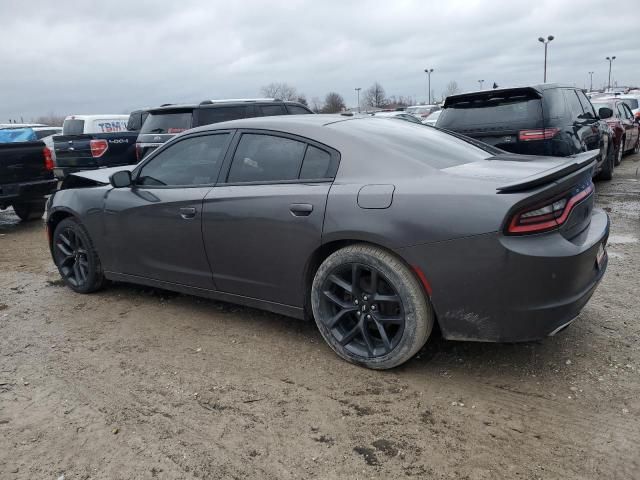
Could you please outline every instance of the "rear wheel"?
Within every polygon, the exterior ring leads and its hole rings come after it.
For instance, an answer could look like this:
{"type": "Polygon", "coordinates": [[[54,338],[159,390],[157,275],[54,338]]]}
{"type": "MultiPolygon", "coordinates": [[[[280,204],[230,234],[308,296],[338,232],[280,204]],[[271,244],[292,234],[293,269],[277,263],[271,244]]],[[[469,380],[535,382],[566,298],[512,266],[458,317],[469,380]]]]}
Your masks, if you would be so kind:
{"type": "Polygon", "coordinates": [[[596,177],[596,179],[601,180],[611,180],[613,175],[614,165],[614,149],[610,148],[606,148],[606,157],[603,163],[602,168],[600,172],[596,177]]]}
{"type": "Polygon", "coordinates": [[[622,159],[624,152],[624,147],[626,140],[624,137],[621,140],[619,145],[615,153],[615,166],[617,166],[621,164],[622,159]]]}
{"type": "Polygon", "coordinates": [[[311,299],[315,321],[324,339],[339,356],[352,363],[375,369],[388,369],[406,362],[425,344],[433,328],[434,316],[430,303],[420,283],[407,265],[394,255],[378,247],[362,244],[343,248],[330,255],[319,268],[313,280],[311,299]]]}
{"type": "Polygon", "coordinates": [[[70,217],[61,221],[55,228],[52,246],[54,261],[66,285],[78,293],[89,293],[100,289],[104,283],[104,277],[100,261],[88,233],[82,224],[74,218],[70,217]]]}
{"type": "Polygon", "coordinates": [[[634,154],[638,154],[640,151],[640,136],[639,136],[633,149],[632,153],[634,154]]]}
{"type": "Polygon", "coordinates": [[[45,198],[44,198],[20,202],[13,204],[13,208],[16,215],[23,221],[27,221],[41,219],[45,211],[46,202],[45,198]]]}

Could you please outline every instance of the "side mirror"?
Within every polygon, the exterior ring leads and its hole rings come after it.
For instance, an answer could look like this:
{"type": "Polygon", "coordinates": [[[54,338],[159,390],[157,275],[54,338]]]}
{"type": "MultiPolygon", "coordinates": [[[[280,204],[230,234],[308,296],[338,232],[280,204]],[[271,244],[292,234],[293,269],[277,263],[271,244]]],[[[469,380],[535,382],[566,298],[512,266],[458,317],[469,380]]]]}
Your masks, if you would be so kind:
{"type": "Polygon", "coordinates": [[[109,179],[111,185],[115,188],[123,188],[128,187],[132,185],[132,179],[131,172],[127,170],[122,170],[124,171],[119,171],[112,174],[109,179]]]}
{"type": "Polygon", "coordinates": [[[602,107],[598,110],[598,114],[601,119],[607,119],[612,117],[613,115],[613,110],[607,107],[602,107]]]}

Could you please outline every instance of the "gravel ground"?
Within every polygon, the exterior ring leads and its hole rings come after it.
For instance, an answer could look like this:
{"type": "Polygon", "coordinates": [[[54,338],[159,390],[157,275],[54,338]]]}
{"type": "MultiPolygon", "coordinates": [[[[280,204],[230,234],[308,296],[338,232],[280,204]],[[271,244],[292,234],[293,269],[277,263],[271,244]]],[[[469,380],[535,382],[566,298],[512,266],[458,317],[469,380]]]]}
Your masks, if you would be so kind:
{"type": "Polygon", "coordinates": [[[349,365],[335,356],[323,342],[314,325],[255,310],[147,288],[118,284],[90,296],[77,295],[63,286],[50,259],[41,223],[20,224],[10,210],[0,214],[0,479],[67,479],[200,478],[329,479],[333,478],[526,479],[640,479],[640,277],[638,270],[640,255],[640,156],[626,157],[611,182],[597,183],[598,204],[609,212],[612,222],[607,276],[577,321],[558,336],[534,343],[505,345],[449,342],[434,337],[413,361],[392,371],[376,372],[349,365]]]}

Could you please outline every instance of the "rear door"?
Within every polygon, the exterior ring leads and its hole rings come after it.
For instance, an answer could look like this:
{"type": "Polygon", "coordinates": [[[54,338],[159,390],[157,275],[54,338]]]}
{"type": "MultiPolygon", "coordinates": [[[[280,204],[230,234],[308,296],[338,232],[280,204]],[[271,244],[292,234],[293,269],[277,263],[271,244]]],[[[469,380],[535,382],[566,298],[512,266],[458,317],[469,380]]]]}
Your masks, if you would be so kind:
{"type": "Polygon", "coordinates": [[[214,281],[218,289],[225,292],[299,307],[303,305],[304,291],[303,272],[311,253],[320,245],[327,196],[338,165],[338,153],[326,147],[297,137],[274,132],[256,131],[241,131],[236,139],[220,183],[207,194],[204,204],[203,230],[206,252],[212,266],[214,281]]]}
{"type": "Polygon", "coordinates": [[[631,110],[626,103],[618,103],[618,109],[620,113],[620,118],[622,123],[625,130],[625,136],[626,140],[625,145],[625,150],[630,150],[634,148],[638,140],[638,125],[635,121],[634,116],[631,110]]]}
{"type": "Polygon", "coordinates": [[[545,145],[539,142],[521,141],[520,131],[535,130],[540,130],[544,128],[541,95],[534,89],[528,88],[480,92],[476,94],[462,95],[448,98],[444,109],[438,118],[438,127],[444,129],[451,130],[476,139],[488,144],[514,153],[547,154],[547,151],[537,151],[545,145]]]}
{"type": "Polygon", "coordinates": [[[205,289],[213,289],[214,285],[202,238],[202,210],[203,198],[216,182],[224,156],[231,139],[231,133],[226,131],[187,137],[176,142],[147,160],[137,171],[134,187],[110,190],[105,201],[105,216],[106,244],[111,246],[111,258],[114,263],[116,272],[134,276],[205,289]]]}

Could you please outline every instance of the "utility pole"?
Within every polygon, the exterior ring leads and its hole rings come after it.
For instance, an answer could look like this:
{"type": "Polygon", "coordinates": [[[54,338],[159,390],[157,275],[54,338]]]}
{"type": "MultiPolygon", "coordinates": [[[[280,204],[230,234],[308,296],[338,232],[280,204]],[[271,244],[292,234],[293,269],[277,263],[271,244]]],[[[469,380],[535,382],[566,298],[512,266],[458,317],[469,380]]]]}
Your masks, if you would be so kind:
{"type": "Polygon", "coordinates": [[[593,76],[594,72],[592,71],[588,72],[588,73],[590,76],[590,88],[589,90],[590,92],[593,91],[593,76]]]}
{"type": "Polygon", "coordinates": [[[549,35],[546,40],[542,37],[538,37],[538,41],[544,44],[544,83],[548,82],[547,81],[547,48],[549,43],[554,39],[554,35],[549,35]]]}
{"type": "Polygon", "coordinates": [[[613,57],[606,57],[606,61],[607,59],[609,62],[609,66],[608,85],[608,90],[611,90],[611,79],[612,63],[616,58],[616,56],[611,56],[613,57]]]}
{"type": "Polygon", "coordinates": [[[426,69],[424,70],[427,75],[428,79],[427,91],[428,95],[428,104],[431,104],[431,94],[430,81],[430,77],[431,73],[435,70],[432,68],[430,69],[426,69]]]}
{"type": "Polygon", "coordinates": [[[357,93],[357,105],[358,113],[360,113],[360,102],[359,98],[361,87],[354,88],[357,93]]]}

